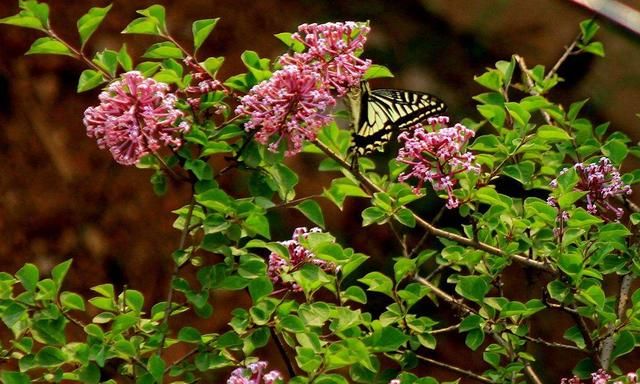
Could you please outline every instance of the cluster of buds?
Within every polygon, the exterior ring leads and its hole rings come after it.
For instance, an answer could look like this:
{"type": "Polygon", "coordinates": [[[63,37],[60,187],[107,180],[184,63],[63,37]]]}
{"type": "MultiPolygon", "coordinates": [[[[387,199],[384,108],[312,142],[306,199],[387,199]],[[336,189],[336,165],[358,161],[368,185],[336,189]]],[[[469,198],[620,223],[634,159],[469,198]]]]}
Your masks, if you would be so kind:
{"type": "Polygon", "coordinates": [[[117,163],[125,165],[133,165],[143,156],[149,153],[155,153],[163,146],[172,146],[176,148],[182,145],[181,134],[189,130],[190,126],[184,119],[184,113],[176,108],[177,97],[169,91],[168,85],[154,80],[144,78],[139,71],[131,71],[123,74],[119,80],[113,82],[99,95],[100,105],[85,110],[83,122],[86,127],[88,136],[97,139],[98,146],[102,149],[108,149],[117,163]]]}
{"type": "Polygon", "coordinates": [[[281,384],[284,382],[281,374],[278,370],[273,370],[265,373],[267,366],[267,362],[259,361],[258,362],[250,364],[245,368],[238,368],[233,371],[227,381],[227,384],[281,384]]]}
{"type": "Polygon", "coordinates": [[[191,80],[191,84],[184,90],[187,95],[187,103],[195,110],[199,110],[201,103],[201,96],[205,95],[211,92],[218,90],[224,91],[225,90],[221,82],[212,78],[210,74],[192,57],[188,56],[182,61],[189,69],[192,77],[191,80]]]}
{"type": "Polygon", "coordinates": [[[246,131],[256,131],[256,139],[263,144],[269,144],[269,150],[276,152],[283,139],[287,142],[286,156],[291,156],[301,152],[303,140],[315,140],[318,130],[331,120],[327,114],[327,109],[336,103],[335,98],[344,95],[349,88],[359,83],[371,62],[357,57],[364,45],[369,28],[353,22],[344,23],[308,24],[301,25],[296,33],[291,36],[305,45],[306,51],[282,56],[279,61],[283,68],[275,72],[270,79],[252,88],[248,94],[241,99],[235,113],[245,115],[251,117],[245,125],[246,131]]]}
{"type": "MultiPolygon", "coordinates": [[[[638,380],[637,374],[635,372],[631,372],[622,378],[619,378],[612,381],[612,376],[603,369],[599,369],[599,370],[591,374],[591,384],[637,384],[638,380]]],[[[561,384],[586,384],[586,382],[575,376],[571,378],[565,378],[561,379],[561,384]]]]}
{"type": "MultiPolygon", "coordinates": [[[[620,196],[631,194],[631,188],[622,181],[619,171],[615,167],[608,158],[603,157],[596,163],[589,164],[577,163],[574,166],[579,179],[574,188],[578,191],[587,192],[586,197],[586,205],[587,211],[594,215],[598,215],[604,219],[609,220],[611,213],[617,221],[623,216],[624,210],[616,207],[611,203],[611,199],[620,196]]],[[[554,188],[558,188],[558,178],[551,181],[550,186],[554,188]]],[[[556,200],[552,197],[548,199],[548,203],[553,206],[557,206],[556,200]]],[[[567,167],[559,173],[562,175],[569,171],[567,167]]]]}
{"type": "Polygon", "coordinates": [[[283,275],[292,273],[297,270],[305,264],[310,263],[317,266],[326,272],[331,273],[335,273],[337,268],[334,264],[317,258],[314,254],[300,243],[301,239],[306,238],[309,233],[318,233],[322,230],[318,228],[313,228],[308,231],[303,227],[299,227],[294,230],[291,240],[280,242],[288,249],[288,260],[273,252],[270,254],[268,264],[268,275],[274,285],[284,288],[288,288],[296,292],[302,291],[301,287],[292,281],[284,281],[283,275]]]}
{"type": "Polygon", "coordinates": [[[479,172],[480,168],[474,163],[475,157],[471,152],[466,152],[464,148],[470,139],[476,135],[473,131],[460,124],[448,128],[449,121],[448,117],[442,116],[435,118],[428,118],[428,127],[416,126],[413,130],[400,133],[398,140],[404,143],[397,156],[398,161],[409,165],[409,169],[399,175],[399,181],[405,181],[412,177],[417,179],[418,183],[414,188],[414,193],[419,193],[425,182],[429,181],[435,191],[444,191],[448,194],[447,208],[452,209],[457,207],[460,203],[453,193],[453,189],[457,183],[456,175],[463,172],[479,172]]]}

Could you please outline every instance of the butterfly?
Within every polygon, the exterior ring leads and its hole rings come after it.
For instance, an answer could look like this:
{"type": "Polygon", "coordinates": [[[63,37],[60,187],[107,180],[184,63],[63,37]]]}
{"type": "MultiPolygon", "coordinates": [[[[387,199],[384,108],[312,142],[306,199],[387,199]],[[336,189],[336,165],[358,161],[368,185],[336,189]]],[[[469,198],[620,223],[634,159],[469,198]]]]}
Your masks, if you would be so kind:
{"type": "Polygon", "coordinates": [[[349,152],[357,156],[363,156],[377,151],[381,152],[385,146],[397,133],[425,120],[429,117],[441,115],[446,111],[447,107],[443,101],[436,97],[427,93],[395,89],[370,89],[368,82],[362,81],[359,88],[355,88],[348,96],[348,102],[350,106],[354,129],[352,134],[353,142],[349,152]]]}

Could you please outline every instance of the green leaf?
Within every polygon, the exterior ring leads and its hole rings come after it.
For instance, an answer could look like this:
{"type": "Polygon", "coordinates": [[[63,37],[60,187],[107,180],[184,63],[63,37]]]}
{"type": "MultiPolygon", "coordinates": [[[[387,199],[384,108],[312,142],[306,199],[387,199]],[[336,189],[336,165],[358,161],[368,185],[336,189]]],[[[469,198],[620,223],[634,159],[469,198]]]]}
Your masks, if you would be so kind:
{"type": "Polygon", "coordinates": [[[307,199],[294,207],[301,212],[310,220],[322,228],[325,228],[325,225],[323,213],[319,204],[315,200],[307,199]]]}
{"type": "Polygon", "coordinates": [[[159,59],[166,59],[170,58],[177,59],[183,59],[184,57],[183,53],[174,43],[170,42],[160,42],[153,45],[147,49],[143,56],[144,58],[159,59]]]}
{"type": "Polygon", "coordinates": [[[296,52],[300,52],[304,51],[305,47],[305,45],[300,41],[292,37],[293,34],[288,32],[282,32],[284,33],[280,33],[273,35],[281,41],[289,48],[293,51],[296,52]]]}
{"type": "Polygon", "coordinates": [[[531,182],[533,175],[535,171],[535,163],[531,161],[525,160],[515,164],[509,165],[504,167],[504,174],[516,180],[522,184],[527,185],[531,182]]]}
{"type": "Polygon", "coordinates": [[[280,319],[279,324],[284,330],[295,333],[300,333],[305,332],[306,328],[304,323],[298,316],[292,315],[287,315],[280,319]]]}
{"type": "Polygon", "coordinates": [[[555,126],[549,125],[543,125],[538,128],[537,133],[537,137],[544,140],[548,142],[561,141],[568,141],[572,139],[567,132],[561,128],[555,126]]]}
{"type": "Polygon", "coordinates": [[[581,37],[582,42],[587,43],[592,39],[600,28],[598,24],[596,23],[594,19],[588,19],[580,22],[581,37]]]}
{"type": "Polygon", "coordinates": [[[144,303],[144,297],[141,292],[136,290],[128,289],[122,293],[125,297],[126,304],[128,308],[138,313],[142,311],[144,303]]]}
{"type": "Polygon", "coordinates": [[[593,42],[581,48],[586,52],[588,52],[600,57],[604,57],[605,55],[604,47],[602,43],[600,42],[593,42]]]}
{"type": "Polygon", "coordinates": [[[147,364],[147,368],[149,372],[153,377],[157,383],[161,383],[164,375],[165,363],[161,357],[157,355],[153,355],[149,360],[147,364]]]}
{"type": "Polygon", "coordinates": [[[215,27],[220,18],[213,18],[215,19],[210,19],[196,20],[192,25],[192,30],[194,46],[194,53],[199,49],[215,27]]]}
{"type": "Polygon", "coordinates": [[[159,28],[157,23],[145,17],[141,17],[143,18],[138,18],[129,23],[122,32],[124,34],[141,34],[156,35],[161,35],[159,28]]]}
{"type": "Polygon", "coordinates": [[[627,145],[621,140],[609,140],[602,148],[602,153],[612,161],[615,165],[620,165],[627,156],[629,152],[627,145]]]}
{"type": "Polygon", "coordinates": [[[0,24],[14,25],[20,27],[34,29],[42,31],[46,31],[46,28],[38,18],[34,16],[30,16],[21,12],[21,14],[11,16],[0,19],[0,24]]]}
{"type": "Polygon", "coordinates": [[[32,382],[29,376],[25,374],[20,372],[6,371],[1,371],[0,376],[4,384],[28,384],[32,383],[32,382]]]}
{"type": "Polygon", "coordinates": [[[614,349],[612,353],[612,361],[619,357],[629,353],[634,350],[636,344],[635,339],[632,333],[628,331],[624,330],[620,332],[615,341],[615,345],[614,349]]]}
{"type": "Polygon", "coordinates": [[[379,78],[390,78],[394,77],[393,73],[386,67],[381,65],[373,64],[366,70],[362,80],[369,80],[379,78]]]}
{"type": "Polygon", "coordinates": [[[95,88],[106,82],[101,72],[95,70],[89,69],[85,69],[81,74],[78,82],[77,89],[78,93],[84,92],[95,88]]]}
{"type": "Polygon", "coordinates": [[[490,70],[479,76],[474,76],[474,81],[486,88],[496,91],[500,91],[503,84],[501,75],[498,71],[494,70],[490,70]]]}
{"type": "Polygon", "coordinates": [[[586,302],[595,306],[597,310],[602,310],[605,304],[606,296],[604,292],[600,286],[596,285],[593,285],[584,290],[580,291],[580,295],[586,302]]]}
{"type": "Polygon", "coordinates": [[[59,349],[51,346],[46,346],[40,349],[36,355],[36,359],[39,365],[46,367],[51,367],[58,366],[66,362],[67,357],[66,354],[59,349]]]}
{"type": "Polygon", "coordinates": [[[385,275],[379,272],[371,272],[366,275],[358,280],[369,287],[368,290],[374,292],[378,292],[383,293],[391,297],[393,297],[392,291],[393,283],[391,279],[385,275]]]}
{"type": "Polygon", "coordinates": [[[190,343],[198,343],[202,340],[202,336],[200,332],[196,328],[190,327],[186,326],[188,327],[185,327],[181,328],[178,334],[178,339],[185,342],[190,343]]]}
{"type": "Polygon", "coordinates": [[[402,207],[401,206],[394,214],[394,218],[396,218],[401,224],[411,228],[415,227],[416,223],[416,220],[414,215],[412,211],[406,208],[402,207]]]}
{"type": "Polygon", "coordinates": [[[81,44],[82,48],[100,25],[110,10],[112,6],[111,4],[107,6],[102,8],[98,7],[94,7],[90,9],[87,13],[80,18],[77,23],[77,28],[80,36],[81,44]]]}
{"type": "Polygon", "coordinates": [[[52,269],[51,274],[53,280],[59,288],[61,287],[69,269],[72,263],[72,258],[57,265],[52,269]]]}
{"type": "Polygon", "coordinates": [[[366,304],[367,300],[366,292],[361,288],[357,286],[349,286],[342,294],[343,302],[345,299],[352,301],[363,304],[366,304]]]}
{"type": "Polygon", "coordinates": [[[268,239],[270,239],[270,233],[269,222],[266,216],[262,214],[253,213],[245,220],[244,225],[247,229],[268,239]]]}
{"type": "Polygon", "coordinates": [[[28,263],[21,268],[16,272],[16,276],[27,291],[31,291],[35,290],[40,275],[37,267],[34,264],[28,263]]]}
{"type": "Polygon", "coordinates": [[[251,280],[249,284],[249,292],[252,299],[254,303],[260,299],[270,294],[273,290],[273,285],[270,279],[266,277],[262,277],[255,279],[251,280]]]}
{"type": "Polygon", "coordinates": [[[25,53],[26,55],[35,54],[45,54],[64,55],[74,57],[76,56],[68,47],[58,40],[54,38],[48,37],[43,37],[36,40],[31,46],[29,50],[25,53]]]}
{"type": "Polygon", "coordinates": [[[604,221],[600,218],[590,214],[582,208],[578,208],[571,214],[567,224],[568,227],[579,228],[587,228],[592,225],[601,223],[604,221]]]}
{"type": "Polygon", "coordinates": [[[84,299],[78,294],[71,292],[66,291],[61,293],[60,297],[60,301],[63,309],[70,310],[76,310],[85,311],[85,306],[84,299]]]}
{"type": "Polygon", "coordinates": [[[373,223],[381,223],[386,219],[387,215],[385,211],[378,207],[369,207],[362,211],[363,224],[361,225],[366,226],[370,225],[373,223]]]}
{"type": "Polygon", "coordinates": [[[468,299],[478,303],[482,301],[491,288],[484,277],[472,275],[473,276],[462,276],[458,282],[456,286],[455,291],[462,296],[468,299]]]}
{"type": "Polygon", "coordinates": [[[143,10],[139,10],[136,12],[144,16],[148,19],[152,21],[157,25],[160,32],[166,35],[167,34],[166,19],[166,15],[165,8],[161,5],[155,4],[143,10]]]}
{"type": "Polygon", "coordinates": [[[474,351],[483,343],[485,336],[484,332],[480,329],[475,329],[470,331],[467,335],[465,339],[465,343],[470,349],[474,351]]]}
{"type": "Polygon", "coordinates": [[[133,67],[133,63],[131,58],[127,51],[127,49],[126,44],[123,44],[121,48],[118,52],[117,60],[121,67],[126,71],[131,71],[133,67]]]}

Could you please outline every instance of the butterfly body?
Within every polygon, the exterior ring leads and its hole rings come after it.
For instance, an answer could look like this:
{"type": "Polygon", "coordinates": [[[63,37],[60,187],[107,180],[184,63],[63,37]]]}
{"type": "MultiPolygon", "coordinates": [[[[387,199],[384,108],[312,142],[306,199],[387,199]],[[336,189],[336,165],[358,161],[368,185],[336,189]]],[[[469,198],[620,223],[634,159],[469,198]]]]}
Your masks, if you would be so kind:
{"type": "Polygon", "coordinates": [[[425,120],[429,117],[441,115],[446,111],[446,105],[438,98],[427,93],[394,89],[379,89],[371,90],[366,82],[362,82],[360,87],[349,98],[354,128],[351,152],[358,156],[366,155],[373,152],[382,151],[388,142],[401,131],[425,120]]]}

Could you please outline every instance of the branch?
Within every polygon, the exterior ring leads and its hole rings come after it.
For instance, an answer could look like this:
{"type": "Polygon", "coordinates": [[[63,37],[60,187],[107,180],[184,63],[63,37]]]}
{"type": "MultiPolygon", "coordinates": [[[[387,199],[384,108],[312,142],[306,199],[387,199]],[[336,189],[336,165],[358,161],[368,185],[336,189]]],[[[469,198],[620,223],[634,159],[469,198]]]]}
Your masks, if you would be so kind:
{"type": "MultiPolygon", "coordinates": [[[[623,276],[620,284],[620,288],[618,297],[617,314],[618,319],[620,319],[624,316],[625,310],[629,296],[629,292],[633,281],[633,275],[630,273],[623,276]]],[[[613,331],[604,341],[602,345],[600,357],[602,370],[608,370],[614,346],[615,336],[615,328],[612,324],[609,328],[613,331]]]]}
{"type": "Polygon", "coordinates": [[[467,377],[483,383],[494,383],[494,381],[479,375],[473,372],[445,363],[423,356],[416,354],[416,357],[421,360],[453,372],[461,374],[467,377]]]}
{"type": "Polygon", "coordinates": [[[296,373],[290,359],[282,342],[274,327],[270,327],[271,334],[275,342],[279,352],[280,353],[285,364],[290,378],[296,377],[296,373]]]}
{"type": "Polygon", "coordinates": [[[470,307],[460,300],[455,298],[442,290],[429,281],[421,277],[417,276],[413,278],[417,282],[429,288],[435,295],[451,305],[458,308],[465,314],[476,313],[477,311],[470,307]]]}
{"type": "MultiPolygon", "coordinates": [[[[166,302],[167,304],[164,317],[162,323],[162,328],[165,328],[168,324],[169,318],[172,311],[171,307],[173,303],[173,298],[174,291],[173,286],[173,282],[178,275],[181,267],[174,260],[174,269],[171,276],[169,290],[166,302]]],[[[188,211],[182,231],[178,249],[183,250],[185,246],[187,235],[189,231],[190,224],[196,202],[195,201],[195,196],[192,196],[188,211]]],[[[163,329],[163,335],[158,348],[158,353],[161,358],[162,356],[165,341],[169,329],[163,329]]]]}
{"type": "MultiPolygon", "coordinates": [[[[503,257],[507,257],[521,264],[549,272],[556,274],[556,272],[551,266],[543,262],[531,259],[526,256],[517,254],[508,254],[500,249],[491,245],[473,240],[455,233],[446,231],[438,228],[433,225],[412,212],[417,223],[426,230],[433,235],[451,240],[463,245],[469,246],[486,252],[495,255],[503,257]]],[[[328,156],[337,162],[345,169],[351,169],[348,163],[320,141],[317,140],[313,142],[319,148],[328,156]]],[[[365,176],[356,170],[353,174],[366,188],[373,192],[383,192],[383,190],[372,182],[365,176]]]]}

